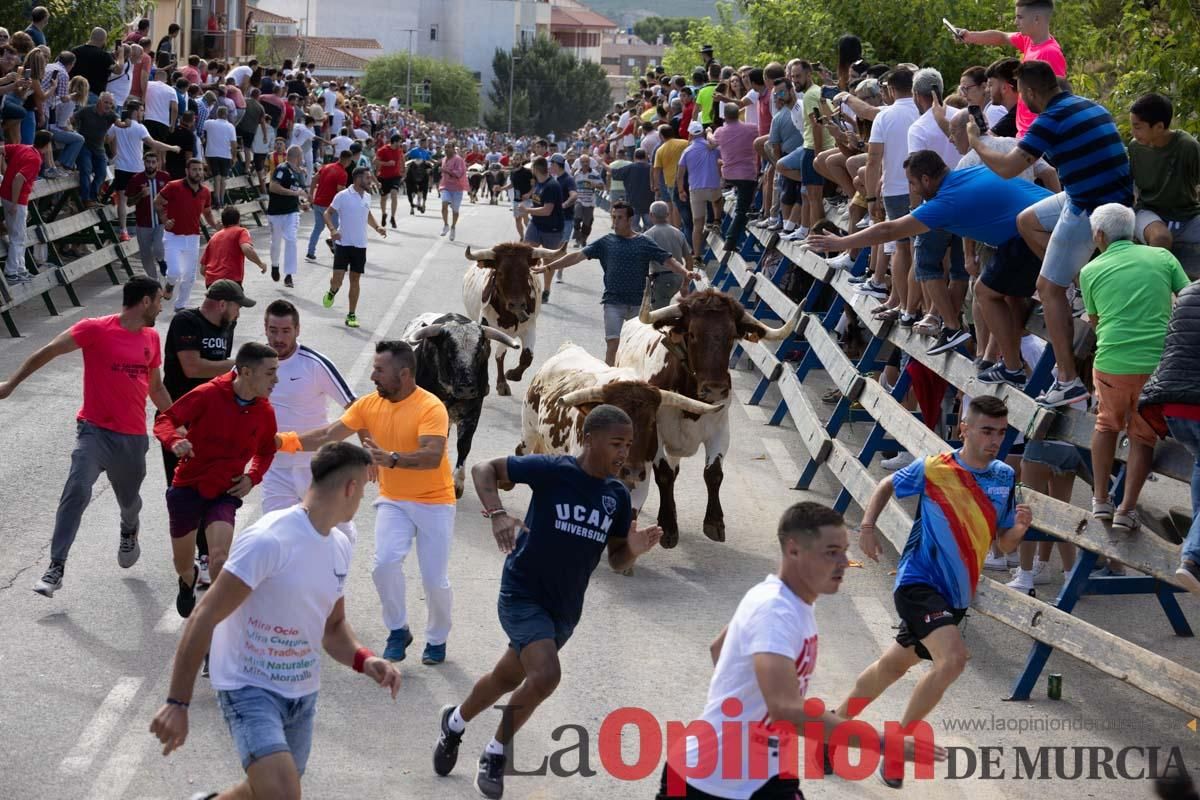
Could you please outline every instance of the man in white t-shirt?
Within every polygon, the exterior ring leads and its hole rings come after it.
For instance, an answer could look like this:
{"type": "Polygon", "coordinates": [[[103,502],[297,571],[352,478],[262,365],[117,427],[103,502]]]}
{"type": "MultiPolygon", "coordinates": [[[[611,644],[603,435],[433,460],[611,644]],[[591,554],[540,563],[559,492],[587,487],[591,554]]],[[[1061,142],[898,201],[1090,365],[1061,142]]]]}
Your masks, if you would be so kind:
{"type": "Polygon", "coordinates": [[[248,65],[243,64],[235,67],[228,73],[227,78],[232,78],[234,82],[244,93],[248,91],[248,82],[254,70],[248,65]]]}
{"type": "Polygon", "coordinates": [[[116,155],[114,161],[114,175],[112,190],[117,200],[119,237],[122,242],[128,241],[131,237],[127,229],[128,212],[126,187],[133,176],[144,169],[143,161],[144,145],[159,153],[169,152],[178,153],[180,148],[155,140],[142,122],[144,111],[142,104],[134,98],[127,101],[125,108],[127,125],[113,125],[109,130],[108,137],[114,144],[116,155]]]}
{"type": "Polygon", "coordinates": [[[180,111],[178,104],[178,95],[173,87],[165,83],[168,71],[160,71],[162,79],[149,80],[146,89],[145,101],[146,105],[145,122],[153,137],[160,140],[165,140],[170,132],[174,130],[180,111]]]}
{"type": "MultiPolygon", "coordinates": [[[[369,474],[371,454],[356,445],[340,442],[322,446],[311,462],[312,483],[300,505],[267,514],[237,536],[223,570],[188,621],[178,646],[167,700],[154,717],[150,729],[164,745],[164,756],[184,745],[188,732],[188,710],[197,673],[206,651],[210,652],[211,680],[248,778],[224,796],[300,797],[300,781],[310,754],[321,668],[320,649],[339,662],[366,674],[396,697],[401,677],[396,668],[361,645],[345,616],[344,585],[350,567],[353,545],[335,526],[350,520],[358,509],[369,474]]],[[[201,796],[216,799],[216,792],[201,796]]]]}
{"type": "Polygon", "coordinates": [[[360,289],[360,280],[365,271],[368,226],[376,231],[382,238],[386,238],[386,231],[375,219],[371,211],[371,198],[367,191],[372,178],[370,167],[356,167],[351,174],[351,185],[339,192],[324,213],[325,226],[332,232],[331,237],[335,244],[332,276],[329,289],[322,299],[324,308],[332,307],[335,297],[348,271],[350,286],[348,296],[349,310],[344,323],[349,327],[359,328],[356,312],[360,289]]]}
{"type": "MultiPolygon", "coordinates": [[[[311,430],[329,425],[327,412],[330,402],[344,409],[356,399],[348,384],[331,360],[317,351],[299,343],[300,317],[295,304],[279,298],[267,306],[265,314],[265,333],[267,342],[278,355],[278,382],[272,390],[270,398],[279,430],[311,430]]],[[[312,453],[279,451],[262,481],[262,506],[264,514],[293,506],[301,502],[311,482],[312,453]]],[[[353,521],[337,525],[353,545],[357,539],[353,521]]]]}
{"type": "Polygon", "coordinates": [[[222,105],[216,109],[215,117],[207,119],[204,124],[205,150],[213,181],[214,206],[220,208],[224,203],[226,181],[232,173],[233,164],[236,160],[238,136],[236,129],[232,123],[228,121],[228,110],[222,105]]]}
{"type": "MultiPolygon", "coordinates": [[[[828,710],[815,717],[805,712],[806,695],[817,661],[818,635],[813,605],[819,595],[837,593],[848,565],[848,535],[841,514],[816,502],[801,502],[785,510],[777,530],[782,552],[779,571],[746,592],[731,620],[711,646],[715,667],[703,713],[691,729],[706,723],[713,737],[685,736],[668,752],[657,799],[682,798],[689,800],[792,800],[802,797],[798,776],[803,773],[804,743],[784,738],[806,733],[806,724],[822,723],[826,742],[843,719],[828,710]],[[764,750],[767,756],[762,769],[756,759],[764,750]],[[725,752],[727,745],[738,748],[737,756],[725,752]],[[716,748],[716,752],[700,753],[701,747],[716,748]],[[727,743],[731,728],[736,738],[727,743]]],[[[914,740],[905,740],[906,759],[913,759],[914,740]]],[[[944,761],[944,751],[934,750],[933,758],[944,761]]]]}

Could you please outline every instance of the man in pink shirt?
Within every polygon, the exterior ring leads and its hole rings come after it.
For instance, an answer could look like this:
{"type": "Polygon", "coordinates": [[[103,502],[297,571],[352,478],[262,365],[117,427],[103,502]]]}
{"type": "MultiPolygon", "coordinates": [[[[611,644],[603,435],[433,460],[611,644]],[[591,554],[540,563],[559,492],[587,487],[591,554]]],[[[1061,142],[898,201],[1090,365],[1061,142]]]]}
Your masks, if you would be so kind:
{"type": "Polygon", "coordinates": [[[460,209],[464,193],[468,188],[467,168],[464,158],[457,154],[455,143],[446,143],[445,154],[441,168],[440,190],[442,206],[441,212],[444,225],[440,235],[445,236],[448,232],[450,241],[455,241],[457,223],[460,215],[460,209]],[[452,211],[452,219],[447,216],[452,211]]]}
{"type": "MultiPolygon", "coordinates": [[[[1060,45],[1050,33],[1050,21],[1054,8],[1054,0],[1016,0],[1015,17],[1018,33],[1009,33],[991,30],[975,32],[960,28],[956,38],[962,43],[989,46],[1010,46],[1020,51],[1022,61],[1044,61],[1050,65],[1055,75],[1061,78],[1067,76],[1067,63],[1060,45]]],[[[1026,105],[1024,99],[1020,98],[1017,105],[1017,137],[1022,138],[1037,116],[1026,105]]]]}
{"type": "Polygon", "coordinates": [[[724,124],[709,134],[709,139],[719,147],[721,160],[721,177],[727,186],[732,186],[736,191],[736,205],[732,222],[725,240],[725,252],[734,249],[745,227],[749,211],[757,185],[757,161],[755,149],[755,141],[758,135],[758,127],[739,121],[739,106],[735,103],[726,103],[723,108],[724,124]]]}
{"type": "MultiPolygon", "coordinates": [[[[146,430],[146,402],[148,397],[161,412],[169,408],[172,402],[162,382],[160,338],[153,326],[161,308],[162,292],[158,281],[138,274],[123,286],[123,308],[120,314],[80,320],[29,357],[8,380],[0,383],[0,400],[9,398],[19,384],[56,358],[80,349],[83,359],[83,403],[77,415],[77,438],[68,475],[58,506],[51,546],[50,566],[33,590],[49,598],[62,586],[65,562],[101,471],[107,474],[120,509],[120,541],[117,561],[122,568],[132,567],[140,555],[138,540],[141,485],[145,475],[145,458],[149,442],[146,430]]],[[[30,410],[38,400],[30,398],[30,410]]]]}

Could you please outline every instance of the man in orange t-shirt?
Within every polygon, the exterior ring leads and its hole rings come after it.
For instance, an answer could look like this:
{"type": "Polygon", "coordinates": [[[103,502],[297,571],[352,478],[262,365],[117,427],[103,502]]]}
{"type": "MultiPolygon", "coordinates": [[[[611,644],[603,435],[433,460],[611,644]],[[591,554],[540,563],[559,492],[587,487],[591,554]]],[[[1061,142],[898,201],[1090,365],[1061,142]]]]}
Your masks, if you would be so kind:
{"type": "Polygon", "coordinates": [[[257,265],[264,274],[267,270],[267,266],[255,251],[250,234],[245,228],[240,226],[240,213],[235,207],[227,206],[221,213],[222,229],[211,237],[200,259],[200,269],[205,281],[206,288],[221,279],[230,279],[242,286],[244,279],[244,265],[247,258],[257,265]]]}
{"type": "Polygon", "coordinates": [[[428,610],[422,664],[433,665],[443,663],[451,620],[452,593],[447,572],[455,517],[455,491],[447,451],[449,416],[441,400],[415,384],[416,359],[410,344],[395,339],[377,343],[371,376],[378,390],[355,401],[336,422],[306,433],[282,433],[277,441],[284,452],[315,451],[327,442],[339,441],[358,431],[380,472],[380,497],[376,501],[375,559],[372,575],[381,600],[384,622],[390,631],[383,657],[392,661],[402,661],[413,638],[409,628],[405,598],[404,561],[415,540],[428,610]]]}

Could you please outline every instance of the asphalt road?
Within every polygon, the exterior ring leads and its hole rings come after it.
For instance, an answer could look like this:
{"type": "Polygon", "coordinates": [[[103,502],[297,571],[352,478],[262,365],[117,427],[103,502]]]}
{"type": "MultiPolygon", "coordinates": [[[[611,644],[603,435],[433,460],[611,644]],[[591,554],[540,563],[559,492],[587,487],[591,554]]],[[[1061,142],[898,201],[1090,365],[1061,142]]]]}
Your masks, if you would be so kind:
{"type": "MultiPolygon", "coordinates": [[[[242,771],[210,687],[199,679],[186,747],[164,759],[147,727],[163,698],[181,623],[176,614],[159,455],[152,449],[143,493],[142,560],[129,571],[116,566],[117,508],[102,477],[67,566],[64,588],[51,600],[30,591],[45,567],[56,502],[66,473],[80,393],[81,360],[73,354],[43,370],[0,406],[0,738],[0,798],[179,798],[236,782],[242,771]]],[[[592,581],[583,620],[563,655],[563,683],[516,740],[516,767],[529,773],[554,751],[576,748],[555,762],[574,776],[510,776],[508,798],[650,798],[655,794],[660,756],[648,736],[645,778],[633,782],[612,776],[612,747],[600,748],[601,724],[618,707],[642,707],[661,722],[692,719],[702,709],[711,670],[707,645],[728,619],[744,591],[776,567],[775,523],[784,506],[799,499],[831,500],[833,486],[824,473],[809,494],[792,490],[805,451],[792,428],[764,425],[777,398],[769,395],[762,409],[735,403],[723,492],[729,541],[713,544],[699,533],[704,497],[700,463],[685,462],[677,487],[682,531],[679,547],[646,555],[629,578],[600,567],[592,581]],[[578,775],[581,730],[590,777],[578,775]]],[[[1031,702],[1002,703],[1028,652],[1029,640],[982,615],[971,615],[964,632],[974,658],[930,719],[939,741],[971,749],[977,762],[966,778],[968,753],[959,750],[955,777],[909,783],[908,793],[933,798],[1148,797],[1146,780],[1014,778],[1019,748],[1066,747],[1063,770],[1070,775],[1079,746],[1157,748],[1160,767],[1174,746],[1188,767],[1200,766],[1197,738],[1180,712],[1066,656],[1053,655],[1047,670],[1064,674],[1063,701],[1045,700],[1044,677],[1031,702]],[[984,759],[979,747],[1003,747],[984,759]]],[[[364,678],[326,659],[313,751],[303,785],[308,797],[472,798],[473,765],[499,714],[482,716],[466,734],[458,770],[446,780],[434,777],[430,761],[440,705],[459,699],[505,649],[494,607],[502,563],[472,488],[460,502],[451,570],[456,605],[447,663],[436,668],[405,661],[403,688],[395,704],[364,678]]],[[[408,318],[425,311],[460,311],[465,245],[488,246],[515,236],[505,208],[467,205],[454,244],[438,237],[440,219],[402,216],[399,230],[371,243],[358,331],[342,326],[344,292],[333,312],[319,306],[331,259],[322,247],[319,264],[302,263],[295,291],[249,274],[247,292],[261,302],[286,295],[302,310],[302,341],[333,358],[360,393],[372,389],[366,379],[374,341],[399,334],[408,318]]],[[[821,650],[811,692],[835,705],[893,634],[892,554],[852,569],[840,593],[818,602],[821,650]]],[[[601,355],[600,269],[589,261],[571,270],[540,317],[535,368],[569,339],[601,355]]],[[[1174,637],[1152,597],[1096,597],[1079,604],[1082,617],[1183,663],[1195,663],[1196,643],[1174,637]]],[[[0,341],[0,373],[8,374],[28,355],[81,316],[114,313],[120,291],[95,274],[79,287],[86,306],[51,319],[32,305],[17,315],[26,339],[0,341]]],[[[386,638],[370,573],[374,509],[365,501],[356,521],[362,534],[347,588],[349,617],[364,642],[381,652],[386,638]]],[[[488,397],[472,458],[510,454],[518,440],[523,380],[510,398],[488,397]]],[[[805,783],[807,797],[896,797],[873,778],[859,783],[832,778],[805,783]]],[[[909,675],[864,714],[874,724],[899,717],[917,675],[909,675]]],[[[416,564],[408,564],[414,631],[423,630],[424,612],[416,564]]],[[[237,342],[262,335],[257,308],[242,316],[237,342]]],[[[621,750],[627,763],[638,762],[638,739],[626,728],[621,750]]],[[[751,372],[737,372],[733,383],[743,401],[755,383],[751,372]]],[[[1148,769],[1149,751],[1127,755],[1128,773],[1148,769]]],[[[243,526],[258,514],[258,491],[251,494],[239,522],[243,526]]],[[[1193,624],[1200,623],[1193,599],[1180,599],[1193,624]]],[[[253,231],[261,253],[268,251],[266,229],[253,231]]],[[[816,398],[827,386],[819,375],[807,387],[816,398]]],[[[867,429],[857,424],[846,436],[859,442],[867,429]]],[[[597,235],[607,231],[607,215],[597,213],[597,235]]],[[[518,491],[509,506],[521,510],[527,496],[518,491]]],[[[646,510],[652,516],[659,502],[653,491],[646,510]]]]}

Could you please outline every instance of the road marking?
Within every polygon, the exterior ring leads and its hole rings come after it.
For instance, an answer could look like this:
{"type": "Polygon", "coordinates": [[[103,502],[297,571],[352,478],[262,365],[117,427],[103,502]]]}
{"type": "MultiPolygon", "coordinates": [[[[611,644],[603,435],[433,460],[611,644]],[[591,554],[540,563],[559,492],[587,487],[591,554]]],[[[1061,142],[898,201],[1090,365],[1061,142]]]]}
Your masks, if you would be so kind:
{"type": "Polygon", "coordinates": [[[60,764],[60,772],[68,774],[77,774],[87,771],[99,750],[118,723],[137,693],[143,682],[143,678],[126,676],[119,679],[89,723],[84,729],[71,752],[60,764]]]}
{"type": "Polygon", "coordinates": [[[122,798],[132,781],[153,737],[148,733],[146,726],[136,725],[131,727],[119,741],[112,754],[86,795],[87,800],[118,800],[122,798]]]}
{"type": "Polygon", "coordinates": [[[800,474],[799,468],[791,457],[782,441],[776,438],[762,437],[762,441],[767,452],[784,482],[789,485],[794,485],[800,474]]]}
{"type": "Polygon", "coordinates": [[[759,405],[752,405],[750,401],[753,395],[753,389],[735,386],[733,391],[740,403],[743,410],[752,422],[763,423],[767,422],[767,416],[765,410],[759,405]]]}

